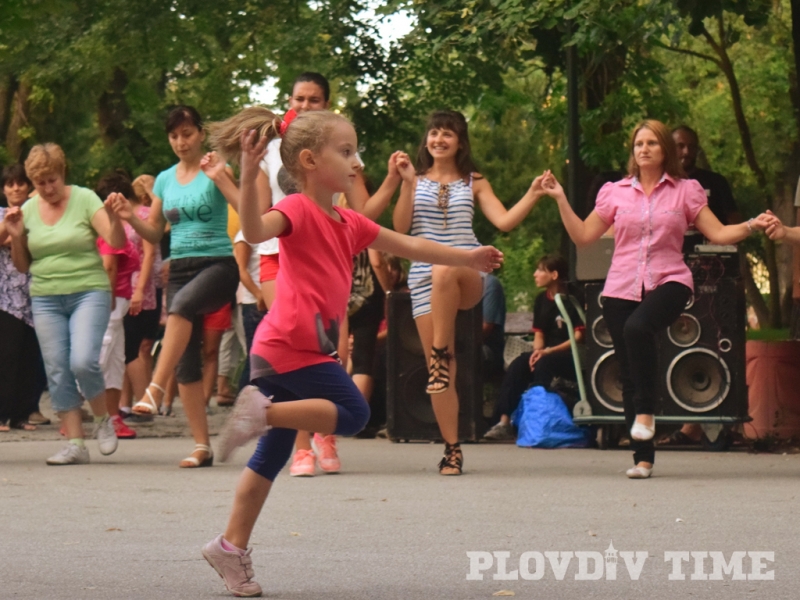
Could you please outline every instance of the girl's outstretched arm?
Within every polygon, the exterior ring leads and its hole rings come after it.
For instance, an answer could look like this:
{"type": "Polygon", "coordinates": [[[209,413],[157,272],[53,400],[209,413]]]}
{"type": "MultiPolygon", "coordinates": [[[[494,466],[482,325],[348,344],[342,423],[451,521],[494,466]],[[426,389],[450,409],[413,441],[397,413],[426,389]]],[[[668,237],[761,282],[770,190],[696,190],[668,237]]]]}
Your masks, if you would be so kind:
{"type": "Polygon", "coordinates": [[[255,131],[242,133],[241,142],[242,153],[240,162],[241,170],[239,212],[242,231],[245,238],[249,243],[256,244],[280,235],[286,228],[288,224],[286,217],[278,211],[271,211],[266,214],[262,215],[258,181],[259,173],[263,173],[259,166],[266,153],[267,138],[263,137],[257,141],[255,131]]]}
{"type": "Polygon", "coordinates": [[[418,237],[405,235],[380,227],[379,235],[369,247],[419,262],[453,266],[464,266],[488,273],[500,267],[504,259],[502,252],[490,246],[483,246],[470,250],[454,248],[418,237]]]}
{"type": "Polygon", "coordinates": [[[542,184],[547,172],[534,179],[525,195],[513,206],[508,211],[497,197],[488,181],[483,178],[475,179],[473,183],[474,193],[482,211],[489,221],[502,231],[507,232],[513,229],[527,216],[538,201],[545,193],[542,184]]]}

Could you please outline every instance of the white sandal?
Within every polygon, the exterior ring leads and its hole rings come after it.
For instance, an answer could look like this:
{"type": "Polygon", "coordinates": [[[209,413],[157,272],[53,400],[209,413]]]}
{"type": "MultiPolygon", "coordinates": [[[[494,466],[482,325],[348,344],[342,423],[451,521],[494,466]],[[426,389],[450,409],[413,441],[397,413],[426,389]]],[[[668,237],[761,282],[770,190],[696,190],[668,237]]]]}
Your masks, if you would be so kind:
{"type": "Polygon", "coordinates": [[[154,387],[162,393],[162,402],[166,394],[166,390],[154,382],[151,382],[145,390],[146,397],[134,404],[131,410],[133,413],[150,415],[154,416],[159,414],[158,406],[150,391],[150,387],[154,387]]]}
{"type": "Polygon", "coordinates": [[[654,438],[655,432],[655,419],[653,425],[654,426],[648,426],[635,421],[630,431],[632,439],[639,441],[648,441],[654,438]]]}
{"type": "Polygon", "coordinates": [[[650,477],[654,468],[648,468],[641,466],[637,465],[627,470],[626,473],[627,477],[631,479],[645,479],[650,477]]]}
{"type": "Polygon", "coordinates": [[[194,456],[190,456],[182,460],[179,465],[180,468],[188,468],[211,467],[213,464],[213,459],[214,457],[212,448],[208,445],[204,444],[195,444],[195,448],[193,452],[200,451],[206,452],[208,455],[204,460],[200,460],[194,456]]]}

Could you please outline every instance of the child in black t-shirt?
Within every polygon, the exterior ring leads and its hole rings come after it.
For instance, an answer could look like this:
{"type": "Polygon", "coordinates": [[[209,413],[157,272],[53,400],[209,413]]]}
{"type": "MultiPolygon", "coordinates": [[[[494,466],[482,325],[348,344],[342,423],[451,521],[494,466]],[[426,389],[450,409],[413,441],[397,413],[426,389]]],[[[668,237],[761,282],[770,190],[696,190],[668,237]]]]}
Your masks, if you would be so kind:
{"type": "MultiPolygon", "coordinates": [[[[556,377],[574,380],[576,376],[570,346],[568,330],[555,301],[555,294],[566,293],[567,262],[561,257],[556,255],[547,255],[540,260],[533,275],[537,287],[546,288],[537,297],[534,303],[533,318],[534,339],[532,352],[523,353],[510,364],[502,383],[494,413],[495,424],[483,438],[489,440],[515,439],[516,434],[510,421],[510,416],[516,408],[522,395],[528,387],[541,386],[549,390],[552,380],[556,377]]],[[[575,328],[576,340],[581,342],[584,328],[574,307],[567,301],[566,308],[575,328]]]]}

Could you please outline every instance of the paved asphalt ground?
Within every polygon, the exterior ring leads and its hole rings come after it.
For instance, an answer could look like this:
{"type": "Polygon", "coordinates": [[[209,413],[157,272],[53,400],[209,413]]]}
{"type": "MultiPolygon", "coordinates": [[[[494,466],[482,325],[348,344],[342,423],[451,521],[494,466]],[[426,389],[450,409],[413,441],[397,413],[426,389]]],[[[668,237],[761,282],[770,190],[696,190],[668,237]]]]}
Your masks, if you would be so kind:
{"type": "MultiPolygon", "coordinates": [[[[654,477],[645,481],[627,481],[623,471],[632,463],[628,451],[518,449],[512,445],[469,445],[464,447],[466,474],[459,478],[439,477],[435,468],[442,449],[436,445],[348,439],[339,442],[344,472],[307,479],[280,476],[254,533],[254,569],[267,597],[293,600],[422,599],[490,599],[498,592],[533,599],[716,599],[795,599],[800,597],[800,509],[800,455],[660,451],[654,477]],[[494,580],[498,559],[484,553],[483,581],[467,580],[471,565],[467,552],[508,552],[506,571],[519,570],[523,552],[604,552],[612,541],[616,550],[647,552],[639,579],[632,580],[620,553],[616,580],[606,580],[607,567],[588,558],[581,572],[577,553],[559,581],[546,557],[540,579],[494,580]],[[684,581],[669,581],[673,563],[665,562],[665,551],[722,552],[726,562],[735,550],[775,552],[761,572],[773,572],[774,580],[735,580],[723,571],[721,581],[692,580],[694,558],[683,563],[684,581]],[[600,580],[575,580],[582,573],[600,573],[600,580]]],[[[0,443],[0,598],[61,599],[212,599],[228,597],[221,580],[200,556],[200,547],[224,528],[238,476],[252,448],[241,450],[232,463],[194,471],[177,469],[177,462],[192,448],[189,438],[149,438],[122,442],[115,455],[103,458],[90,440],[92,465],[48,468],[43,460],[62,446],[55,431],[50,439],[0,443]]],[[[747,576],[754,560],[743,558],[743,573],[747,576]]],[[[714,571],[710,557],[697,573],[714,571]]],[[[522,564],[535,574],[537,557],[522,564]]]]}

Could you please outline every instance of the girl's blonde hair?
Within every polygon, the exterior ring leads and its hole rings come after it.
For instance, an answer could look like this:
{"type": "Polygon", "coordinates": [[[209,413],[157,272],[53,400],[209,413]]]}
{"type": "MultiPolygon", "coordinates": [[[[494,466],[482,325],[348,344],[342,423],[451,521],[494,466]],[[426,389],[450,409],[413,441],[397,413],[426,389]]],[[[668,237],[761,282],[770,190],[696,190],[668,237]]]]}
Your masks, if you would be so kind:
{"type": "Polygon", "coordinates": [[[283,136],[280,151],[282,163],[288,172],[296,181],[301,182],[305,180],[305,175],[299,160],[300,153],[304,150],[309,150],[316,154],[328,143],[332,131],[337,124],[344,123],[352,126],[349,120],[335,113],[326,111],[308,111],[299,115],[290,123],[283,136]]]}
{"type": "Polygon", "coordinates": [[[142,174],[132,181],[132,187],[137,200],[142,204],[146,204],[149,196],[147,190],[149,185],[151,189],[154,182],[154,176],[147,174],[142,174]]]}
{"type": "Polygon", "coordinates": [[[221,122],[215,122],[208,125],[209,137],[209,145],[216,151],[229,163],[238,164],[241,156],[241,136],[243,132],[255,130],[259,139],[264,136],[270,141],[280,135],[281,119],[268,109],[262,106],[255,106],[246,108],[237,114],[221,122]]]}
{"type": "Polygon", "coordinates": [[[35,145],[30,151],[25,163],[25,169],[27,177],[33,182],[43,177],[50,175],[59,175],[64,179],[66,171],[66,161],[64,153],[60,146],[54,143],[43,144],[35,145]]]}

